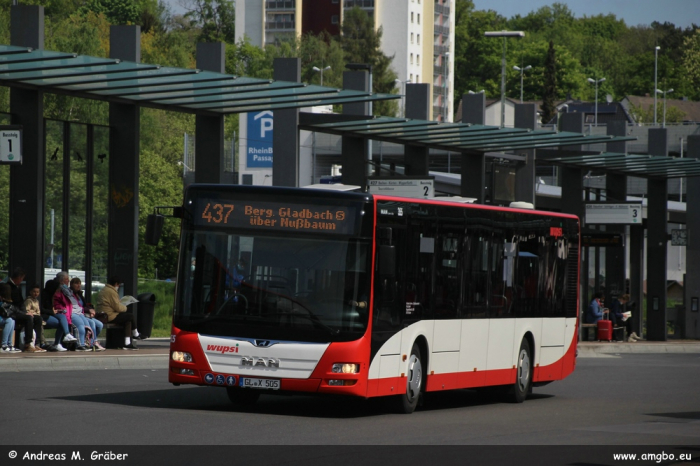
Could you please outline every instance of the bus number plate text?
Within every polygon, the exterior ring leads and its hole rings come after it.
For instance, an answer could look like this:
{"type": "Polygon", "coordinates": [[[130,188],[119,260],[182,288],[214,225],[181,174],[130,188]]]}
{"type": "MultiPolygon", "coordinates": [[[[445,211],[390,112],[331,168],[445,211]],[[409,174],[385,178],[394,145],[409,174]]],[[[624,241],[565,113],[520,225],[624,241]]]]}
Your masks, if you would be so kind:
{"type": "Polygon", "coordinates": [[[280,386],[280,380],[274,379],[252,378],[248,378],[240,377],[240,386],[244,388],[268,389],[275,390],[279,390],[280,386]]]}

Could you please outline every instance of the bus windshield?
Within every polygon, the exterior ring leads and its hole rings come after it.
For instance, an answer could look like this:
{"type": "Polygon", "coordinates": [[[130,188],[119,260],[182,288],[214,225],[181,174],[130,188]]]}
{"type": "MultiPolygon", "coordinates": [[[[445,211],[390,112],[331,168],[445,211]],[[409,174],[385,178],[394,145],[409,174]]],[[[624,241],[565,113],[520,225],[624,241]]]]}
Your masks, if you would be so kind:
{"type": "Polygon", "coordinates": [[[305,341],[348,341],[360,338],[367,328],[370,281],[370,268],[369,245],[367,241],[348,237],[330,239],[296,236],[292,233],[252,234],[228,231],[192,230],[184,233],[181,270],[173,324],[178,328],[203,334],[251,338],[305,341]]]}

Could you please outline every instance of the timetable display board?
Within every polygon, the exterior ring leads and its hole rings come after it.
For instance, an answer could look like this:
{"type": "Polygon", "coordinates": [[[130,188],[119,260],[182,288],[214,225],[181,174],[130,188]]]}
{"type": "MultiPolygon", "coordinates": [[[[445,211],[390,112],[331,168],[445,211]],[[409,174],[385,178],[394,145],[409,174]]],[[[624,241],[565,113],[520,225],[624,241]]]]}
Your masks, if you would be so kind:
{"type": "Polygon", "coordinates": [[[271,201],[245,201],[205,198],[196,199],[193,222],[197,226],[206,226],[216,228],[240,228],[281,231],[293,231],[311,233],[324,233],[344,235],[351,235],[355,233],[357,224],[357,208],[343,205],[315,204],[306,204],[271,201]]]}

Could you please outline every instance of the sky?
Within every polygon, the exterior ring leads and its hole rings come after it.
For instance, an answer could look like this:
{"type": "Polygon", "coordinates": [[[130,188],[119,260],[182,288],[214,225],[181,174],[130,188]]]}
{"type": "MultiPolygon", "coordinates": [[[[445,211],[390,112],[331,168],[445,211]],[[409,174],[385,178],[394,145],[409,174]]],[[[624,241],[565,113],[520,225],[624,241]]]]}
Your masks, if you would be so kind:
{"type": "Polygon", "coordinates": [[[685,28],[691,26],[693,22],[700,26],[700,0],[473,0],[476,10],[493,10],[505,17],[510,18],[517,14],[523,16],[544,6],[549,6],[556,2],[566,4],[576,17],[591,16],[602,14],[613,14],[619,19],[623,19],[628,26],[649,25],[654,21],[662,23],[668,21],[679,27],[685,28]]]}

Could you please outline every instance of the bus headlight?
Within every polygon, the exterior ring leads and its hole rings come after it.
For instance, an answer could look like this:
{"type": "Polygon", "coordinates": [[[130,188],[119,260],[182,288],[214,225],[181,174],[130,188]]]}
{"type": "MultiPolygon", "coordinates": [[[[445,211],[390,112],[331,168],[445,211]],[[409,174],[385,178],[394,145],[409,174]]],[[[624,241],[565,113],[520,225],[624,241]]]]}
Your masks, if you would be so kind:
{"type": "Polygon", "coordinates": [[[341,363],[336,363],[332,365],[332,372],[337,373],[354,374],[359,372],[359,364],[341,363]]]}
{"type": "Polygon", "coordinates": [[[193,359],[191,354],[186,352],[174,351],[173,350],[171,357],[172,361],[183,362],[193,362],[193,359]]]}

